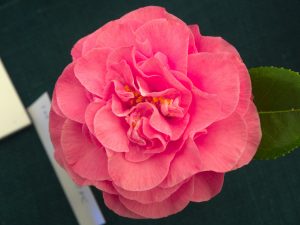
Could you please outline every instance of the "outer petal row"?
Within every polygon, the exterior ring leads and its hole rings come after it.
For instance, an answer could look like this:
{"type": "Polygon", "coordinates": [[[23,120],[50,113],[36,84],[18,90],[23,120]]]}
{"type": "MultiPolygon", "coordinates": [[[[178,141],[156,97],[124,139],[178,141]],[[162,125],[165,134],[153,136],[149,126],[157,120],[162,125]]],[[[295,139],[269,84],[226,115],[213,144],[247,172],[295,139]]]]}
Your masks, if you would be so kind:
{"type": "Polygon", "coordinates": [[[103,193],[104,201],[108,207],[117,213],[129,218],[158,218],[165,217],[178,212],[185,208],[190,201],[195,201],[199,202],[206,201],[210,199],[220,192],[223,184],[224,174],[211,172],[205,172],[197,174],[183,183],[179,187],[175,187],[175,191],[169,197],[165,198],[165,190],[154,189],[148,192],[144,192],[142,198],[136,198],[136,200],[131,200],[125,197],[134,198],[134,193],[138,196],[142,196],[138,192],[127,193],[124,196],[124,191],[118,192],[122,195],[109,194],[105,192],[103,193]],[[158,199],[153,195],[155,194],[163,198],[158,199]],[[150,197],[153,201],[148,201],[150,197]]]}

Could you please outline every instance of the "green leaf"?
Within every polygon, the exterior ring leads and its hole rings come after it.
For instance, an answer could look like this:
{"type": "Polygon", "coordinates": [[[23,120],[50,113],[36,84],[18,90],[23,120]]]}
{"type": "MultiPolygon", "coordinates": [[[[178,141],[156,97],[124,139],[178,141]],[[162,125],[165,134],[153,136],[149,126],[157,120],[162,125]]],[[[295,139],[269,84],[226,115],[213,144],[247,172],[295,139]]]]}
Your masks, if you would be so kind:
{"type": "Polygon", "coordinates": [[[268,67],[258,67],[248,70],[251,76],[254,100],[258,110],[260,118],[262,130],[262,140],[258,150],[255,156],[256,159],[274,159],[280,156],[283,156],[300,146],[300,74],[284,68],[268,67]]]}

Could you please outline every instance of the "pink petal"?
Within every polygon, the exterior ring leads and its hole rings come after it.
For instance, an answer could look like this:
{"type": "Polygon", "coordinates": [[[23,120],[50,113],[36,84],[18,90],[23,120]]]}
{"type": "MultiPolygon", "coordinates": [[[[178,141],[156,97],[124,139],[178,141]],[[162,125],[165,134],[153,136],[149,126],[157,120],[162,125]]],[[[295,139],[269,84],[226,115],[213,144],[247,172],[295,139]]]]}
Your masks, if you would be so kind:
{"type": "Polygon", "coordinates": [[[105,147],[116,152],[127,152],[129,151],[128,146],[129,143],[128,138],[126,132],[128,128],[128,126],[125,121],[124,119],[118,117],[113,114],[109,105],[107,105],[103,107],[96,113],[94,120],[94,127],[95,135],[101,144],[105,147]]]}
{"type": "MultiPolygon", "coordinates": [[[[122,47],[115,49],[114,50],[109,56],[107,62],[108,67],[114,70],[115,71],[109,70],[110,74],[112,72],[116,73],[118,72],[119,77],[124,75],[121,73],[125,72],[126,73],[124,78],[123,81],[128,83],[126,84],[135,88],[136,88],[136,86],[133,79],[133,74],[138,74],[139,72],[137,68],[135,57],[136,52],[135,47],[132,46],[128,47],[122,47]]],[[[115,77],[111,75],[110,75],[110,77],[115,77]]]]}
{"type": "Polygon", "coordinates": [[[178,140],[183,134],[187,127],[189,122],[190,122],[190,116],[191,115],[187,114],[182,118],[170,118],[168,119],[168,123],[172,131],[171,139],[169,140],[178,140]]]}
{"type": "Polygon", "coordinates": [[[128,47],[122,47],[114,49],[110,55],[109,56],[107,61],[107,65],[109,66],[114,64],[119,63],[125,60],[126,62],[129,66],[133,66],[135,63],[135,57],[134,59],[135,52],[135,48],[132,46],[128,47]]]}
{"type": "Polygon", "coordinates": [[[202,172],[197,174],[193,177],[194,181],[194,191],[192,196],[190,200],[194,202],[201,202],[210,200],[210,199],[216,195],[221,191],[224,179],[224,174],[222,173],[208,172],[202,172]]]}
{"type": "Polygon", "coordinates": [[[236,64],[238,67],[240,71],[239,75],[240,81],[240,99],[237,108],[238,113],[242,114],[243,116],[246,112],[248,107],[251,94],[251,84],[250,77],[248,73],[247,69],[243,63],[238,52],[237,51],[233,46],[226,41],[220,37],[216,37],[202,36],[201,35],[199,31],[198,25],[192,25],[194,26],[190,26],[190,28],[195,36],[195,40],[198,50],[204,52],[212,52],[216,53],[225,52],[231,53],[237,57],[237,61],[236,64]]]}
{"type": "Polygon", "coordinates": [[[136,78],[139,88],[140,93],[144,96],[150,96],[157,97],[158,94],[169,94],[167,93],[171,91],[177,93],[179,92],[174,88],[172,88],[172,87],[162,76],[158,75],[151,75],[153,76],[145,77],[144,78],[138,77],[136,78]],[[157,96],[153,96],[154,93],[157,96]]]}
{"type": "Polygon", "coordinates": [[[89,36],[86,36],[82,38],[76,42],[71,51],[71,54],[74,61],[79,58],[81,57],[82,53],[83,44],[86,39],[89,36]]]}
{"type": "Polygon", "coordinates": [[[64,124],[66,119],[59,116],[51,109],[50,112],[49,119],[49,123],[50,135],[52,143],[54,147],[54,156],[59,165],[64,168],[75,183],[79,185],[89,185],[92,183],[88,181],[87,181],[73,172],[72,168],[68,164],[65,159],[61,144],[61,135],[63,127],[64,124]]]}
{"type": "Polygon", "coordinates": [[[125,60],[121,60],[121,61],[116,63],[110,64],[109,71],[107,75],[107,81],[116,80],[120,81],[124,86],[127,85],[133,87],[134,87],[134,80],[132,72],[130,67],[125,60]]]}
{"type": "Polygon", "coordinates": [[[159,92],[163,93],[168,89],[172,90],[173,89],[179,93],[181,97],[180,107],[184,109],[185,114],[190,105],[192,97],[190,91],[186,87],[188,78],[184,79],[181,75],[183,74],[176,71],[172,72],[162,65],[159,60],[153,57],[144,62],[139,68],[143,79],[139,79],[137,76],[138,83],[140,84],[142,89],[146,92],[155,92],[159,93],[159,92]]]}
{"type": "Polygon", "coordinates": [[[201,157],[201,163],[202,171],[206,171],[225,172],[232,170],[238,161],[246,145],[247,137],[247,128],[245,123],[238,113],[234,113],[226,119],[216,122],[207,128],[207,134],[199,136],[195,141],[199,149],[201,157]]]}
{"type": "Polygon", "coordinates": [[[118,193],[122,196],[127,199],[136,201],[143,204],[147,204],[155,202],[160,202],[168,198],[169,197],[180,188],[183,184],[184,183],[180,183],[170,188],[166,188],[156,187],[152,189],[144,191],[128,191],[116,186],[115,187],[118,193]]]}
{"type": "Polygon", "coordinates": [[[260,124],[260,120],[255,106],[253,102],[251,100],[247,113],[245,114],[244,121],[246,122],[247,128],[248,133],[247,144],[241,156],[241,157],[237,163],[236,168],[242,167],[250,162],[254,156],[259,146],[262,134],[260,124]]]}
{"type": "Polygon", "coordinates": [[[136,10],[130,12],[119,19],[123,21],[124,22],[129,23],[136,22],[140,25],[142,25],[152,20],[159,19],[165,19],[179,23],[184,23],[183,21],[173,15],[168,13],[164,8],[157,6],[145,6],[147,7],[142,7],[136,10]]]}
{"type": "Polygon", "coordinates": [[[176,154],[170,166],[169,172],[166,178],[160,185],[160,187],[164,187],[165,188],[174,186],[186,179],[201,171],[201,156],[199,152],[198,148],[194,141],[190,138],[188,139],[187,139],[185,144],[181,150],[176,154]]]}
{"type": "Polygon", "coordinates": [[[105,192],[103,192],[103,198],[106,205],[106,206],[119,215],[125,217],[136,219],[142,219],[143,217],[134,213],[126,208],[120,201],[117,195],[113,195],[105,192]]]}
{"type": "Polygon", "coordinates": [[[153,112],[151,116],[150,115],[149,123],[151,127],[160,132],[169,136],[171,141],[172,140],[178,140],[184,132],[185,129],[189,121],[189,117],[188,113],[184,118],[176,119],[178,118],[172,119],[167,119],[163,116],[159,112],[156,108],[157,107],[153,107],[153,112]]]}
{"type": "Polygon", "coordinates": [[[88,149],[86,149],[87,141],[82,132],[83,125],[79,123],[74,122],[70,120],[66,120],[62,128],[61,133],[61,144],[63,151],[64,157],[67,163],[72,165],[75,163],[85,155],[88,151],[88,149]]]}
{"type": "Polygon", "coordinates": [[[74,64],[69,64],[64,70],[62,74],[59,78],[56,84],[56,95],[57,103],[63,114],[68,118],[77,122],[84,123],[84,116],[86,108],[89,103],[89,101],[86,95],[86,91],[76,78],[73,71],[74,64]]]}
{"type": "Polygon", "coordinates": [[[184,132],[187,125],[189,121],[189,114],[187,114],[182,118],[169,118],[162,116],[160,112],[158,111],[156,107],[149,103],[144,103],[144,105],[148,104],[152,109],[153,110],[151,115],[149,118],[149,123],[151,127],[157,131],[169,136],[171,141],[172,140],[176,140],[180,138],[184,132]]]}
{"type": "Polygon", "coordinates": [[[81,55],[85,55],[91,50],[97,48],[97,38],[99,34],[100,33],[102,32],[102,28],[106,26],[108,23],[106,24],[87,36],[82,45],[82,50],[81,55]]]}
{"type": "Polygon", "coordinates": [[[118,194],[118,193],[112,184],[112,182],[110,181],[95,181],[93,185],[97,188],[104,192],[106,192],[110,194],[118,194]]]}
{"type": "MultiPolygon", "coordinates": [[[[112,96],[112,111],[116,116],[121,117],[127,116],[132,110],[132,108],[130,108],[126,107],[126,104],[125,104],[121,101],[119,97],[117,97],[114,93],[112,96]]],[[[128,99],[130,99],[129,97],[128,99]]]]}
{"type": "Polygon", "coordinates": [[[240,90],[239,75],[239,71],[236,64],[237,64],[236,58],[234,55],[225,53],[199,53],[197,54],[189,55],[188,64],[188,74],[189,78],[193,81],[194,85],[201,90],[212,94],[216,94],[221,101],[222,113],[222,118],[224,118],[231,114],[236,109],[239,99],[240,90]]]}
{"type": "Polygon", "coordinates": [[[147,160],[140,162],[130,162],[125,159],[123,153],[119,153],[113,155],[108,162],[108,167],[109,173],[114,183],[118,186],[126,190],[133,191],[143,191],[151,189],[157,186],[167,176],[169,169],[170,163],[174,156],[174,153],[163,153],[155,155],[147,160]]]}
{"type": "Polygon", "coordinates": [[[52,100],[51,105],[52,110],[58,115],[61,117],[65,117],[60,109],[58,105],[57,100],[56,87],[53,92],[52,100]]]}
{"type": "Polygon", "coordinates": [[[97,180],[106,180],[111,178],[108,174],[107,167],[107,156],[106,156],[104,148],[99,148],[98,146],[91,144],[93,143],[89,143],[85,145],[85,148],[89,148],[89,151],[72,166],[74,172],[81,176],[82,177],[92,181],[97,180]]]}
{"type": "Polygon", "coordinates": [[[91,142],[82,132],[82,125],[78,123],[74,122],[70,120],[66,120],[62,129],[61,143],[65,159],[71,165],[74,172],[80,176],[87,179],[92,180],[102,180],[109,179],[107,168],[107,159],[106,154],[103,148],[96,145],[91,142]]]}
{"type": "Polygon", "coordinates": [[[248,110],[249,105],[251,100],[252,91],[251,82],[250,76],[246,67],[241,60],[239,64],[238,62],[237,64],[239,71],[240,89],[240,95],[239,102],[236,109],[236,112],[243,116],[248,110]]]}
{"type": "Polygon", "coordinates": [[[238,105],[237,110],[241,115],[244,115],[247,110],[248,104],[249,106],[249,101],[251,94],[251,83],[249,75],[247,69],[243,63],[237,50],[229,43],[220,37],[201,36],[198,25],[191,25],[189,26],[194,36],[195,42],[196,45],[199,52],[211,52],[215,53],[226,52],[231,53],[237,57],[237,61],[240,61],[240,63],[237,62],[240,72],[240,100],[238,105]]]}
{"type": "Polygon", "coordinates": [[[101,100],[100,100],[96,102],[91,102],[88,106],[85,113],[85,122],[88,128],[91,133],[94,133],[94,120],[95,116],[99,109],[101,109],[105,104],[105,102],[101,100]]]}
{"type": "Polygon", "coordinates": [[[145,153],[145,146],[139,146],[138,144],[130,143],[129,146],[129,152],[126,152],[125,155],[125,160],[132,162],[141,162],[146,160],[150,158],[153,154],[149,153],[145,153]]]}
{"type": "Polygon", "coordinates": [[[203,52],[220,53],[224,52],[231,53],[239,58],[240,57],[238,51],[229,43],[222,38],[220,37],[202,36],[201,37],[199,41],[201,41],[200,42],[197,47],[199,46],[198,51],[199,52],[203,52]]]}
{"type": "Polygon", "coordinates": [[[125,23],[121,21],[123,20],[115,20],[106,24],[102,27],[100,33],[99,31],[97,35],[96,46],[99,47],[103,47],[114,48],[125,47],[134,46],[135,42],[135,36],[132,29],[131,25],[125,23]]]}
{"type": "Polygon", "coordinates": [[[120,19],[124,21],[129,20],[138,20],[142,24],[154,19],[165,18],[166,18],[167,14],[168,14],[166,10],[164,8],[156,6],[146,6],[148,7],[143,7],[136,10],[130,12],[121,17],[120,19]]]}
{"type": "Polygon", "coordinates": [[[168,57],[169,61],[169,66],[173,69],[178,70],[184,73],[186,72],[187,64],[187,59],[189,39],[189,30],[184,24],[165,20],[166,19],[155,19],[157,20],[152,20],[146,23],[136,30],[136,36],[138,41],[143,41],[148,39],[151,44],[153,53],[160,52],[164,54],[168,57]]]}
{"type": "Polygon", "coordinates": [[[111,50],[107,48],[104,48],[98,49],[97,48],[92,50],[77,60],[75,65],[74,70],[75,75],[82,85],[90,92],[96,95],[101,96],[103,95],[103,91],[105,84],[105,76],[107,71],[106,64],[107,58],[111,50]]]}
{"type": "Polygon", "coordinates": [[[92,49],[96,47],[96,42],[98,34],[102,31],[102,27],[100,27],[100,28],[84,37],[77,41],[73,47],[71,53],[73,60],[74,61],[82,56],[86,54],[92,49]]]}
{"type": "Polygon", "coordinates": [[[140,203],[136,201],[127,199],[121,196],[119,198],[121,202],[127,208],[133,212],[144,217],[149,218],[159,218],[168,216],[176,213],[182,210],[188,205],[190,196],[192,195],[193,191],[193,182],[188,182],[184,184],[183,184],[180,189],[179,189],[173,194],[168,198],[160,202],[156,202],[147,204],[140,203]]]}
{"type": "Polygon", "coordinates": [[[192,91],[193,97],[193,101],[191,105],[189,110],[190,118],[189,124],[186,129],[184,135],[185,137],[189,136],[193,138],[195,133],[203,131],[207,127],[214,122],[218,120],[221,114],[221,108],[217,96],[216,96],[212,94],[208,94],[200,91],[199,89],[193,88],[192,91]]]}
{"type": "Polygon", "coordinates": [[[105,95],[104,99],[108,101],[111,98],[113,98],[115,92],[115,96],[116,96],[121,100],[124,102],[127,102],[134,98],[134,96],[133,92],[127,91],[125,88],[126,84],[120,82],[119,80],[115,79],[116,80],[112,80],[107,86],[105,91],[105,95]]]}
{"type": "Polygon", "coordinates": [[[192,25],[189,25],[190,30],[191,34],[190,41],[190,50],[191,48],[190,52],[193,53],[197,52],[200,47],[201,33],[200,35],[199,26],[196,24],[192,25]]]}
{"type": "Polygon", "coordinates": [[[154,129],[150,126],[148,118],[143,118],[142,129],[144,135],[150,140],[151,140],[154,145],[151,149],[144,149],[144,152],[147,153],[159,153],[165,150],[167,145],[167,142],[164,136],[160,133],[159,133],[154,129]]]}
{"type": "Polygon", "coordinates": [[[54,108],[51,108],[49,116],[49,129],[51,141],[54,147],[54,156],[56,160],[60,165],[62,167],[64,167],[64,161],[62,153],[61,144],[61,131],[64,123],[66,119],[57,115],[53,109],[54,108]]]}

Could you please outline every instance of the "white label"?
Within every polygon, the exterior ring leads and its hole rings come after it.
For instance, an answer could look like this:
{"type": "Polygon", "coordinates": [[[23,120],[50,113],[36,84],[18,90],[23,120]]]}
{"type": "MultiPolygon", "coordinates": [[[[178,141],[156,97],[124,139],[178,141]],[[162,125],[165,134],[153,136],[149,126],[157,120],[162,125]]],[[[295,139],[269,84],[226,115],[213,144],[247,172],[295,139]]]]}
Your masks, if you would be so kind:
{"type": "Polygon", "coordinates": [[[89,187],[81,187],[75,184],[67,174],[58,164],[55,160],[53,155],[54,151],[53,146],[51,142],[48,128],[50,107],[50,100],[48,94],[44,93],[41,97],[36,100],[28,109],[28,111],[31,117],[38,134],[45,149],[49,159],[62,186],[66,196],[76,217],[79,224],[82,225],[100,225],[105,224],[105,220],[93,195],[89,187]]]}
{"type": "Polygon", "coordinates": [[[29,118],[13,85],[2,63],[0,58],[0,139],[9,135],[27,126],[31,123],[29,118]]]}

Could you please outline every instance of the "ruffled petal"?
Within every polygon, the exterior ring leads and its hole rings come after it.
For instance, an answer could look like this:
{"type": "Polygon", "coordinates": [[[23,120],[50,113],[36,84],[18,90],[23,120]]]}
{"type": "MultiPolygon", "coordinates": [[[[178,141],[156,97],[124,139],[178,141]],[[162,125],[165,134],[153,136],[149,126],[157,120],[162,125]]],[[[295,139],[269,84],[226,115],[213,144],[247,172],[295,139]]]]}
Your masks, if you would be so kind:
{"type": "MultiPolygon", "coordinates": [[[[122,61],[110,64],[109,69],[109,71],[106,78],[107,81],[116,80],[117,80],[123,84],[123,86],[127,85],[128,86],[134,87],[134,80],[133,75],[131,71],[131,69],[127,62],[124,60],[120,60],[122,61]]],[[[115,52],[114,52],[115,54],[117,53],[115,52]]]]}
{"type": "Polygon", "coordinates": [[[83,44],[85,40],[86,40],[88,36],[86,36],[82,38],[75,43],[71,51],[72,58],[74,61],[79,58],[81,57],[82,53],[83,44]]]}
{"type": "Polygon", "coordinates": [[[202,52],[221,53],[223,52],[232,53],[239,58],[240,58],[240,56],[237,50],[229,43],[222,38],[220,37],[204,36],[200,36],[202,37],[198,39],[200,43],[199,42],[197,46],[198,48],[198,52],[202,52]]]}
{"type": "Polygon", "coordinates": [[[216,122],[207,128],[207,134],[200,135],[195,141],[199,149],[201,157],[201,163],[202,171],[206,171],[225,172],[232,170],[238,161],[246,145],[247,139],[247,128],[245,123],[243,119],[237,113],[233,113],[231,116],[223,120],[216,122]]]}
{"type": "Polygon", "coordinates": [[[136,219],[142,219],[143,217],[134,213],[125,207],[120,201],[117,195],[110,194],[105,192],[103,192],[103,198],[106,206],[119,215],[125,217],[136,219]]]}
{"type": "Polygon", "coordinates": [[[71,53],[73,61],[77,60],[78,59],[82,56],[86,54],[92,49],[96,47],[96,42],[98,34],[101,32],[102,28],[101,26],[100,28],[77,41],[73,47],[71,51],[71,53]]]}
{"type": "MultiPolygon", "coordinates": [[[[102,32],[102,27],[101,27],[95,31],[87,36],[82,45],[82,50],[81,55],[85,55],[91,50],[97,48],[97,40],[98,34],[102,32]]],[[[103,28],[105,26],[104,24],[103,28]]]]}
{"type": "Polygon", "coordinates": [[[103,47],[114,48],[125,47],[134,46],[135,44],[135,35],[134,33],[131,25],[126,23],[121,20],[115,20],[106,24],[102,27],[100,32],[98,32],[96,42],[96,47],[103,47]]]}
{"type": "Polygon", "coordinates": [[[127,208],[133,212],[141,216],[148,218],[159,218],[168,216],[176,213],[182,210],[188,205],[189,201],[190,198],[193,192],[193,182],[186,182],[186,183],[182,185],[179,189],[168,198],[160,202],[156,202],[147,204],[143,204],[133,200],[129,200],[121,196],[119,198],[121,202],[127,208]]]}
{"type": "Polygon", "coordinates": [[[82,129],[82,124],[77,123],[70,120],[66,120],[62,129],[61,142],[64,156],[67,162],[72,168],[74,172],[84,178],[91,180],[102,180],[109,179],[107,168],[107,157],[105,151],[102,147],[97,145],[93,143],[83,134],[82,129]]]}
{"type": "MultiPolygon", "coordinates": [[[[121,101],[121,99],[114,94],[112,96],[112,111],[116,116],[121,117],[127,116],[133,110],[132,108],[128,108],[125,103],[121,101]]],[[[128,99],[130,99],[131,96],[127,95],[128,99]]],[[[125,95],[123,95],[123,98],[125,98],[125,95]]]]}
{"type": "Polygon", "coordinates": [[[130,143],[129,146],[129,152],[126,152],[125,154],[125,158],[127,161],[134,162],[141,162],[146,160],[150,158],[153,154],[149,153],[145,153],[145,146],[139,146],[138,144],[130,143]]]}
{"type": "Polygon", "coordinates": [[[210,200],[210,199],[216,195],[221,191],[224,179],[224,174],[222,173],[208,172],[202,172],[197,174],[193,177],[194,183],[194,190],[193,195],[192,195],[190,200],[194,202],[201,202],[210,200]]]}
{"type": "Polygon", "coordinates": [[[160,52],[168,57],[168,63],[171,69],[177,70],[186,73],[187,65],[187,60],[189,40],[189,30],[184,24],[175,22],[169,21],[165,19],[156,19],[146,23],[136,30],[136,34],[137,40],[142,41],[148,40],[151,44],[152,49],[153,53],[160,52]]]}
{"type": "Polygon", "coordinates": [[[118,193],[112,184],[112,182],[110,181],[96,181],[92,183],[94,184],[93,185],[100,190],[104,192],[106,192],[110,194],[114,194],[117,195],[118,193]]]}
{"type": "Polygon", "coordinates": [[[84,145],[85,148],[89,148],[89,151],[72,166],[73,171],[82,177],[92,181],[99,180],[106,180],[111,178],[108,174],[107,167],[107,157],[104,148],[100,148],[97,146],[91,143],[84,145]]]}
{"type": "Polygon", "coordinates": [[[243,116],[244,116],[248,109],[251,99],[252,93],[252,89],[250,76],[248,71],[246,67],[243,63],[244,62],[240,61],[236,63],[236,64],[239,70],[240,89],[240,93],[239,100],[236,110],[236,112],[243,116]]]}
{"type": "Polygon", "coordinates": [[[120,19],[124,21],[129,20],[135,20],[140,21],[141,24],[143,24],[151,20],[156,19],[162,18],[166,18],[168,13],[167,12],[165,9],[166,8],[155,6],[146,6],[148,7],[143,7],[136,10],[130,12],[121,17],[120,19]]]}
{"type": "Polygon", "coordinates": [[[226,117],[235,111],[239,100],[240,90],[239,71],[236,65],[236,58],[234,55],[225,53],[198,53],[196,54],[189,55],[188,70],[188,76],[193,82],[195,86],[201,90],[212,94],[216,94],[220,100],[222,109],[222,118],[226,117]]]}
{"type": "Polygon", "coordinates": [[[54,88],[53,94],[52,98],[51,107],[54,112],[61,117],[65,117],[61,110],[60,109],[58,105],[57,100],[56,88],[54,88]]]}
{"type": "Polygon", "coordinates": [[[107,105],[101,108],[96,114],[94,120],[94,129],[95,135],[100,143],[105,147],[116,152],[128,152],[129,150],[128,145],[129,143],[126,131],[128,128],[128,126],[125,121],[118,117],[114,115],[112,111],[111,110],[111,106],[107,104],[107,105]]]}
{"type": "Polygon", "coordinates": [[[56,114],[54,110],[52,105],[49,115],[49,129],[51,141],[54,147],[54,156],[56,160],[59,164],[60,166],[64,167],[64,161],[62,153],[61,144],[61,133],[63,125],[66,119],[56,114]]]}
{"type": "Polygon", "coordinates": [[[66,119],[59,116],[54,112],[51,107],[49,118],[49,128],[51,140],[54,147],[54,156],[59,165],[65,169],[71,178],[76,184],[81,185],[91,185],[91,182],[81,177],[77,174],[73,172],[73,170],[69,164],[67,163],[62,149],[61,142],[61,136],[63,127],[66,120],[66,119]]]}
{"type": "Polygon", "coordinates": [[[101,100],[100,100],[96,102],[91,102],[88,106],[85,113],[85,122],[89,130],[93,135],[94,132],[94,120],[95,116],[99,109],[101,109],[105,104],[105,102],[101,100]]]}
{"type": "Polygon", "coordinates": [[[260,141],[261,141],[262,133],[260,125],[260,121],[259,116],[257,112],[257,110],[253,102],[251,100],[248,110],[244,116],[244,120],[247,126],[248,135],[247,140],[247,144],[236,166],[236,168],[242,167],[250,162],[254,156],[258,148],[260,141]]]}
{"type": "Polygon", "coordinates": [[[142,128],[143,134],[144,135],[152,142],[152,145],[150,149],[144,149],[144,152],[147,153],[159,153],[165,150],[167,145],[167,141],[163,135],[164,134],[159,133],[154,129],[150,126],[148,118],[143,118],[142,128]]]}
{"type": "Polygon", "coordinates": [[[61,144],[63,151],[64,157],[67,163],[71,165],[75,164],[79,160],[87,153],[89,149],[86,148],[87,143],[86,136],[85,138],[82,131],[83,129],[83,125],[79,123],[74,122],[71,120],[66,120],[62,128],[61,133],[61,144]]]}
{"type": "Polygon", "coordinates": [[[77,79],[74,74],[73,70],[74,66],[73,64],[69,64],[64,70],[62,74],[59,78],[55,86],[57,103],[62,113],[68,118],[77,122],[84,123],[84,116],[87,105],[88,107],[89,101],[86,94],[86,90],[84,88],[77,79]]]}
{"type": "MultiPolygon", "coordinates": [[[[200,27],[196,24],[192,24],[194,25],[189,25],[190,30],[192,34],[194,43],[196,48],[197,48],[197,50],[198,52],[200,48],[201,49],[200,45],[201,41],[201,36],[199,28],[200,27]]],[[[194,47],[191,48],[194,49],[194,47]]],[[[190,45],[192,45],[191,43],[190,45]]]]}
{"type": "Polygon", "coordinates": [[[239,72],[240,84],[240,98],[237,110],[241,115],[244,115],[248,107],[251,94],[251,83],[249,74],[247,69],[243,63],[237,50],[229,43],[220,37],[201,36],[198,25],[188,25],[194,37],[195,43],[199,52],[206,52],[219,53],[224,52],[231,53],[237,57],[236,65],[238,66],[240,73],[239,72]]]}
{"type": "Polygon", "coordinates": [[[201,171],[201,156],[197,146],[194,141],[190,138],[188,139],[187,139],[185,144],[181,150],[176,154],[170,166],[169,172],[166,178],[160,185],[160,187],[169,188],[167,187],[172,187],[189,178],[200,171],[201,171]]]}
{"type": "Polygon", "coordinates": [[[75,75],[82,85],[90,92],[94,94],[99,96],[103,96],[103,91],[105,84],[105,78],[107,70],[107,66],[106,64],[107,58],[111,50],[107,48],[105,48],[97,49],[97,48],[92,50],[77,60],[75,65],[74,70],[75,75]]]}
{"type": "Polygon", "coordinates": [[[167,176],[169,169],[170,163],[174,156],[174,153],[162,153],[158,155],[155,155],[147,160],[140,162],[130,162],[125,159],[123,153],[117,153],[110,157],[108,163],[108,167],[109,173],[114,183],[118,186],[126,190],[133,191],[145,191],[153,188],[163,181],[163,179],[167,176]]]}
{"type": "Polygon", "coordinates": [[[170,119],[167,119],[163,116],[161,114],[157,109],[156,107],[153,107],[153,112],[149,119],[149,123],[151,127],[160,132],[170,137],[170,140],[178,140],[184,132],[187,125],[189,121],[189,117],[188,113],[184,118],[177,119],[179,118],[170,119]]]}
{"type": "Polygon", "coordinates": [[[222,112],[221,111],[221,106],[219,101],[216,95],[204,93],[199,90],[195,88],[193,88],[192,92],[193,96],[193,100],[191,105],[189,109],[190,119],[189,123],[186,130],[184,134],[184,137],[191,136],[189,137],[194,137],[195,133],[200,132],[206,129],[211,124],[219,119],[222,112]]]}
{"type": "Polygon", "coordinates": [[[120,195],[127,199],[136,201],[143,204],[147,204],[155,202],[160,202],[168,198],[169,197],[180,188],[183,184],[184,183],[181,183],[169,188],[167,188],[155,187],[155,188],[145,191],[128,191],[121,188],[117,186],[115,186],[115,188],[120,195]]]}

